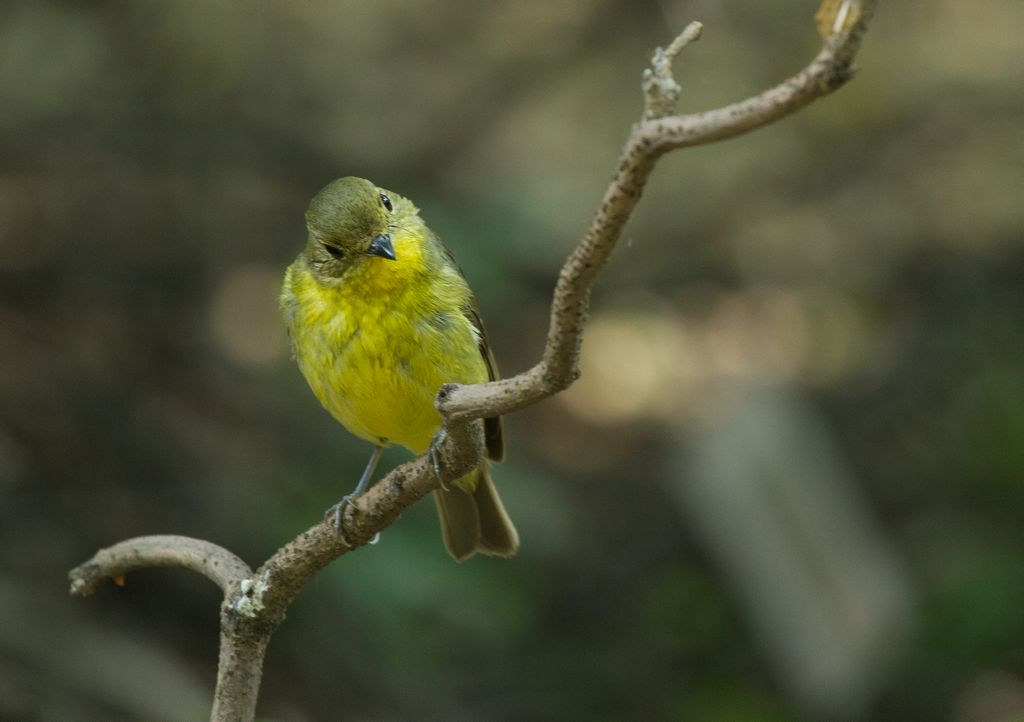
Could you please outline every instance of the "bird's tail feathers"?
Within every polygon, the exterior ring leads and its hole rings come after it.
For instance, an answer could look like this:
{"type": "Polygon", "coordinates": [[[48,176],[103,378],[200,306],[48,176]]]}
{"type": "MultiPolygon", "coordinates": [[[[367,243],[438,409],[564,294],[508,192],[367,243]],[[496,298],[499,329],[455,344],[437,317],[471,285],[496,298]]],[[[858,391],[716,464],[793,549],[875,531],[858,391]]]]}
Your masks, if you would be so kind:
{"type": "Polygon", "coordinates": [[[458,561],[464,561],[478,552],[486,555],[508,557],[515,555],[519,544],[518,534],[505,509],[490,476],[489,467],[485,464],[472,472],[476,479],[461,478],[448,490],[435,490],[434,497],[438,509],[444,543],[450,555],[458,561]],[[472,489],[467,491],[460,487],[472,489]]]}

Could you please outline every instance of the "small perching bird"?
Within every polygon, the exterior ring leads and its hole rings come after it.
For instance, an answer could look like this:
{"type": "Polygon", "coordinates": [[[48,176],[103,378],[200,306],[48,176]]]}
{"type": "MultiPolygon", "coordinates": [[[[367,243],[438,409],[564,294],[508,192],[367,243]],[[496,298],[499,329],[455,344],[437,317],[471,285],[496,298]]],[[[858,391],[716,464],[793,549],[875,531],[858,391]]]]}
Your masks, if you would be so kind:
{"type": "MultiPolygon", "coordinates": [[[[347,500],[361,495],[370,484],[383,448],[394,442],[419,455],[427,452],[442,423],[433,401],[443,383],[482,383],[497,378],[496,366],[470,288],[450,252],[426,226],[413,203],[362,178],[348,177],[332,181],[313,198],[306,213],[308,244],[286,272],[281,297],[281,306],[298,365],[321,404],[351,433],[376,447],[354,491],[337,506],[339,514],[347,500]]],[[[458,562],[478,553],[508,557],[516,553],[519,537],[500,500],[485,461],[476,469],[434,493],[446,548],[458,562]]],[[[505,456],[501,418],[494,417],[482,420],[488,457],[499,461],[505,456]]]]}

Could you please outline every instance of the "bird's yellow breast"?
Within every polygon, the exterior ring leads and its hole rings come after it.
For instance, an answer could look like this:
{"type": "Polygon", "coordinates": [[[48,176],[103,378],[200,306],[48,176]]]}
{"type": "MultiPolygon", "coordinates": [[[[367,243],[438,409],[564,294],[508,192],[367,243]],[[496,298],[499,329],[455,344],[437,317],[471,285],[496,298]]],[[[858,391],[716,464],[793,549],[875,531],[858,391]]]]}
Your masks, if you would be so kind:
{"type": "Polygon", "coordinates": [[[461,274],[436,254],[425,234],[400,230],[394,237],[396,260],[364,256],[337,279],[318,280],[302,256],[287,271],[281,301],[297,361],[313,392],[328,411],[352,433],[375,444],[398,443],[417,453],[423,453],[442,422],[433,401],[443,383],[478,383],[488,381],[487,367],[479,349],[477,332],[463,311],[471,294],[461,274]]]}

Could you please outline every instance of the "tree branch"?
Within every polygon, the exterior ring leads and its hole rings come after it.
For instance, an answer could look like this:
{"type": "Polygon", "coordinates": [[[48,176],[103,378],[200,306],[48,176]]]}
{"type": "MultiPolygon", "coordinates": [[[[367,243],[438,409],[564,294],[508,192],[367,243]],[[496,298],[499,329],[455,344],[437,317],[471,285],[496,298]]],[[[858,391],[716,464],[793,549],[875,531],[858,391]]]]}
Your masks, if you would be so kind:
{"type": "Polygon", "coordinates": [[[233,592],[241,582],[252,574],[251,568],[242,560],[224,548],[210,542],[178,535],[154,535],[129,539],[97,552],[92,559],[73,569],[69,574],[72,595],[89,596],[102,584],[111,580],[117,581],[136,569],[155,567],[181,567],[202,574],[218,585],[226,595],[233,592]]]}
{"type": "MultiPolygon", "coordinates": [[[[842,0],[838,8],[845,11],[841,30],[826,37],[823,48],[806,68],[777,86],[737,103],[715,110],[695,114],[663,116],[666,96],[647,89],[651,78],[662,78],[659,86],[672,87],[664,79],[674,55],[659,48],[645,77],[646,102],[644,120],[634,126],[625,144],[611,182],[585,234],[563,266],[554,291],[549,330],[541,362],[517,376],[483,384],[445,386],[438,398],[438,407],[446,420],[487,417],[509,413],[530,405],[569,386],[577,378],[582,329],[589,311],[589,291],[598,273],[609,258],[658,158],[670,150],[723,140],[769,124],[838,89],[853,76],[852,63],[878,0],[842,0]]],[[[700,24],[691,24],[668,49],[677,51],[700,35],[700,24]]],[[[678,90],[668,95],[674,103],[678,90]]]]}
{"type": "Polygon", "coordinates": [[[71,572],[73,594],[90,594],[100,583],[144,566],[180,566],[197,571],[217,582],[226,595],[221,608],[221,651],[213,720],[252,720],[265,650],[270,637],[304,583],[334,559],[366,543],[395,520],[401,512],[441,484],[453,481],[480,463],[482,449],[479,419],[509,413],[533,404],[569,386],[577,377],[582,331],[588,315],[590,289],[613,250],[658,159],[669,150],[726,139],[769,124],[838,89],[852,77],[852,63],[878,0],[824,0],[816,18],[825,45],[806,68],[777,86],[738,103],[703,113],[674,115],[680,87],[672,75],[672,62],[683,48],[701,35],[702,25],[693,22],[665,49],[658,48],[643,79],[644,113],[627,138],[612,179],[586,231],[560,271],[553,295],[548,333],[541,361],[527,371],[506,379],[478,385],[447,384],[440,389],[435,402],[444,420],[445,439],[436,448],[435,465],[424,456],[395,468],[354,503],[346,506],[339,534],[330,521],[318,523],[281,548],[254,573],[241,560],[218,546],[185,537],[143,537],[112,546],[71,572]]]}

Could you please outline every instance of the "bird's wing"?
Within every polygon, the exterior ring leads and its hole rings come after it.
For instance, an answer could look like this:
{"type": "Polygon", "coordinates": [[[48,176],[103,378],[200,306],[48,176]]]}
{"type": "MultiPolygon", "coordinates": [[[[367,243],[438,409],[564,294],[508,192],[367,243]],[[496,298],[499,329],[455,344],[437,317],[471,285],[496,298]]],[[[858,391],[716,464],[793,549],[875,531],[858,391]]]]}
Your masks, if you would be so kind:
{"type": "MultiPolygon", "coordinates": [[[[477,331],[479,350],[487,368],[489,381],[493,381],[499,378],[496,361],[492,352],[483,323],[476,305],[475,299],[470,288],[470,295],[468,305],[462,309],[463,313],[477,331]]],[[[503,461],[505,454],[503,423],[502,417],[498,416],[484,419],[485,442],[489,458],[496,461],[503,461]]],[[[465,275],[450,251],[435,235],[434,237],[442,251],[446,261],[465,279],[465,275]]]]}

